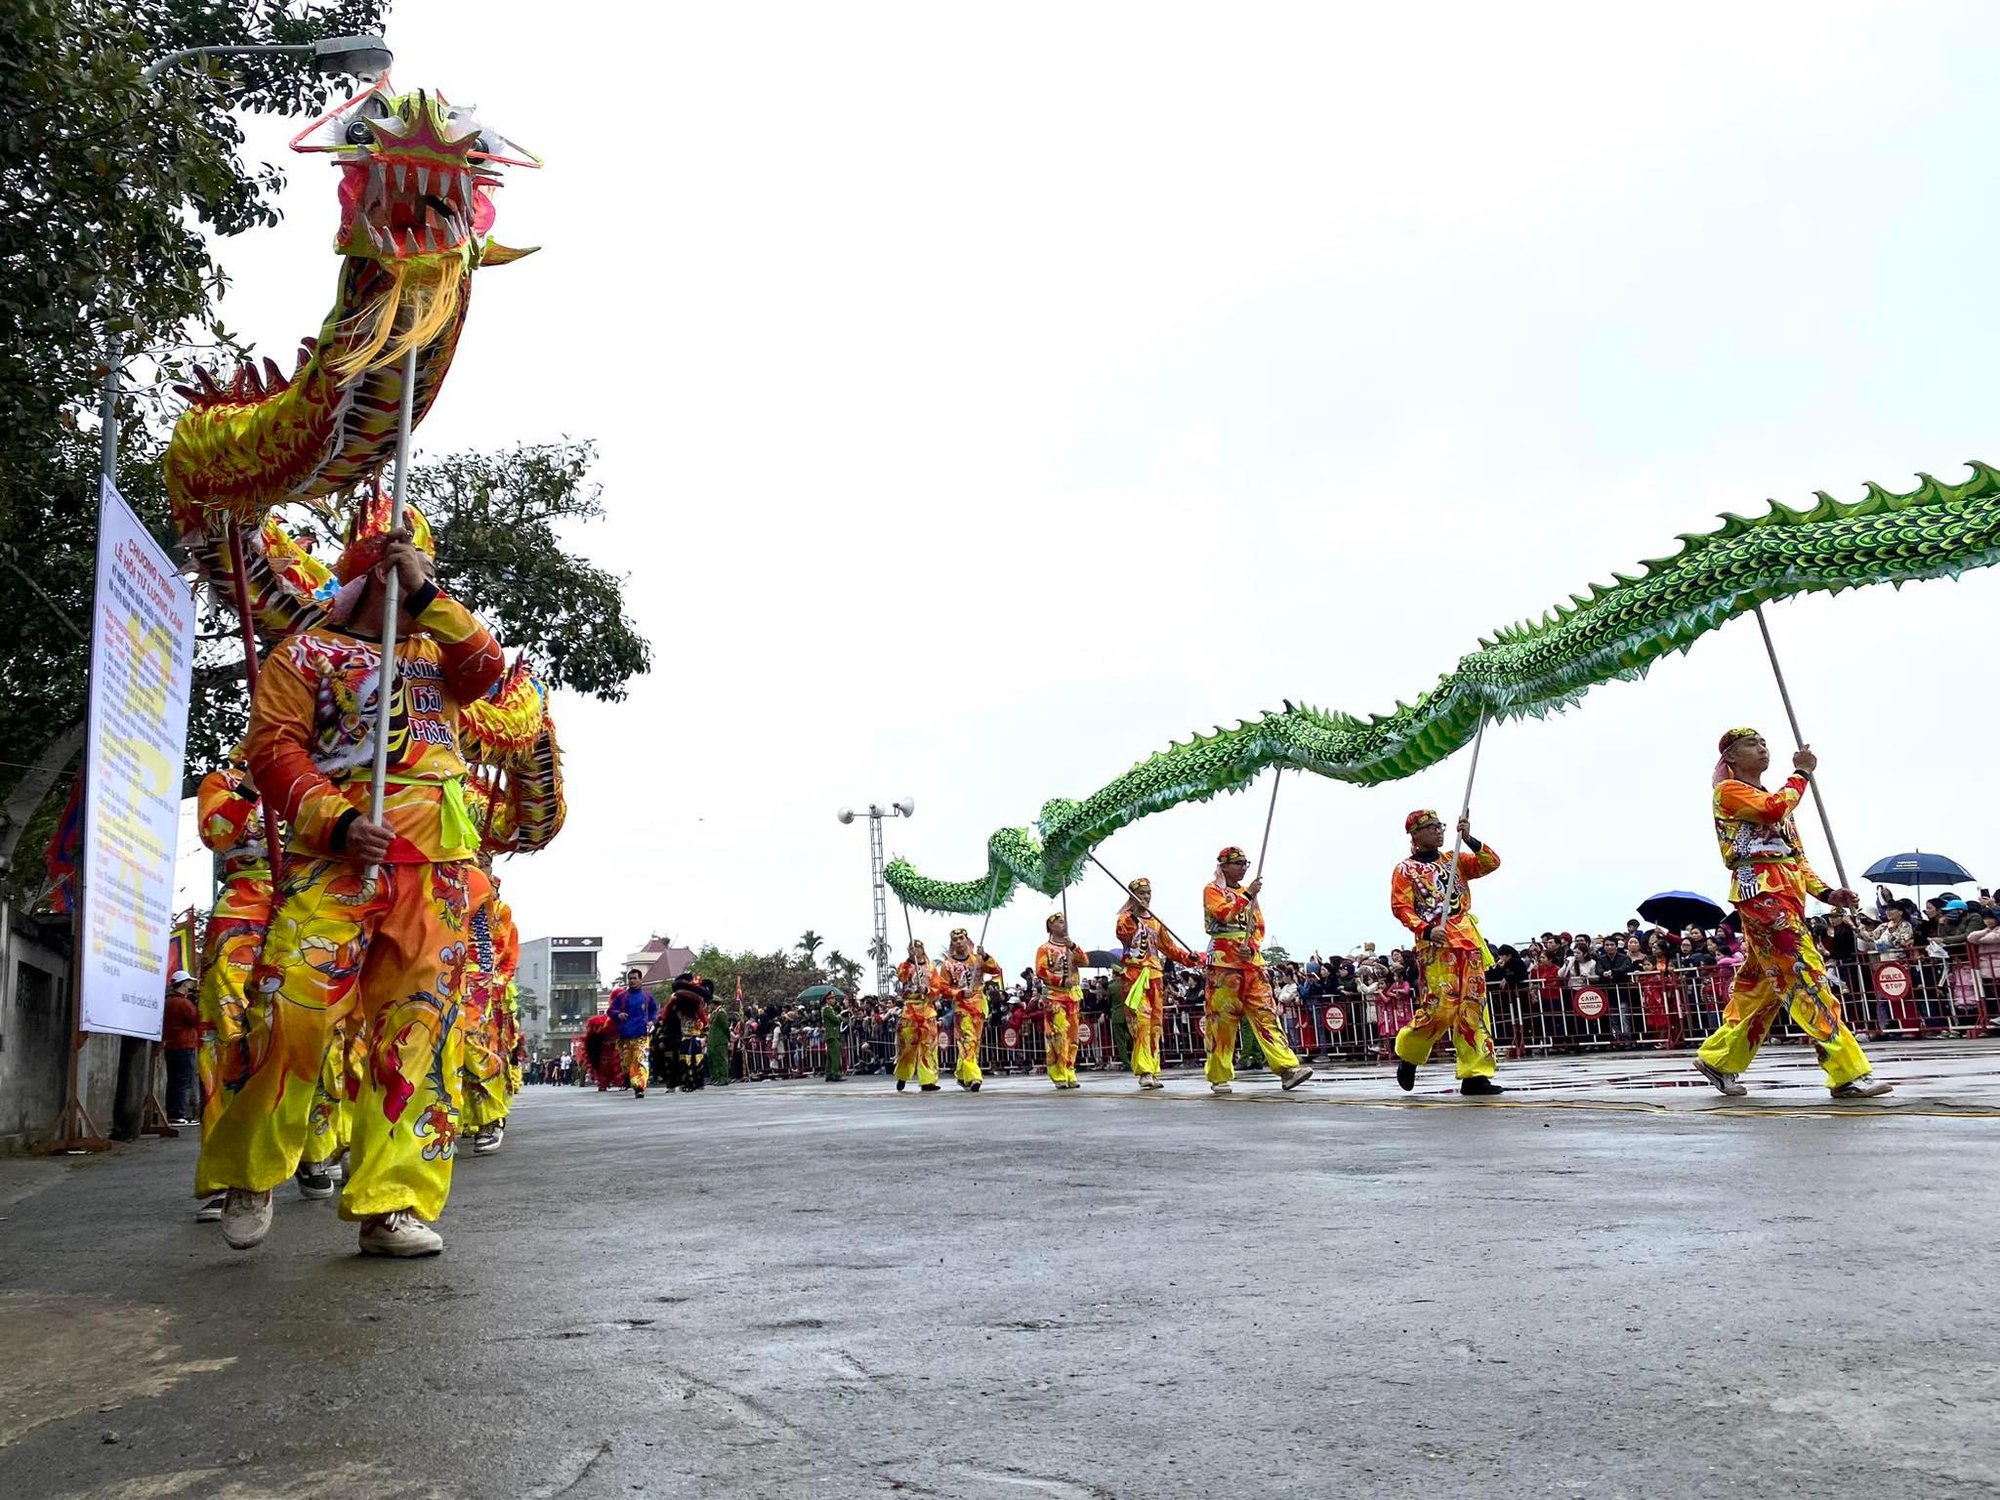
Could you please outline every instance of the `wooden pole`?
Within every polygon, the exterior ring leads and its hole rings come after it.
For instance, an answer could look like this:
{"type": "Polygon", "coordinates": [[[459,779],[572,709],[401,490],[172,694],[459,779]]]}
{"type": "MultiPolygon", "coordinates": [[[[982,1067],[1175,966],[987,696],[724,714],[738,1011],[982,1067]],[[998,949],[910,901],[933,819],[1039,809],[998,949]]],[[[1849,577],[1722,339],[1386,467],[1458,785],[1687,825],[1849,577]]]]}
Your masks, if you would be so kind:
{"type": "MultiPolygon", "coordinates": [[[[381,664],[377,694],[377,715],[369,821],[379,824],[383,821],[388,769],[389,737],[396,669],[397,633],[401,603],[400,571],[392,568],[385,582],[381,664]]],[[[398,442],[393,473],[391,531],[402,528],[413,425],[414,394],[417,378],[417,347],[413,341],[405,354],[399,418],[398,442]]],[[[369,865],[365,877],[372,882],[379,874],[379,866],[369,865]]]]}
{"type": "MultiPolygon", "coordinates": [[[[1806,744],[1789,693],[1787,683],[1776,655],[1773,639],[1760,603],[1755,607],[1754,612],[1794,738],[1796,747],[1804,748],[1806,744]]],[[[1848,879],[1843,860],[1824,805],[1816,772],[1808,778],[1808,785],[1826,838],[1842,889],[1853,889],[1848,879]]]]}

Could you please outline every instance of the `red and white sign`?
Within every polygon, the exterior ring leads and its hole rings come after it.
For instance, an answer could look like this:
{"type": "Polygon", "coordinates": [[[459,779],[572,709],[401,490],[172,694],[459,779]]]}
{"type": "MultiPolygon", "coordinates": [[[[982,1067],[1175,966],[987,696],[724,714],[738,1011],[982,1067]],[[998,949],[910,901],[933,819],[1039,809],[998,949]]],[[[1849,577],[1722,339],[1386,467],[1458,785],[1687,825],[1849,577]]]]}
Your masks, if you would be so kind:
{"type": "Polygon", "coordinates": [[[1322,1016],[1328,1033],[1338,1033],[1344,1029],[1348,1019],[1343,1008],[1337,1005],[1329,1005],[1322,1016]]]}
{"type": "Polygon", "coordinates": [[[1019,1046],[1019,1032],[1014,1026],[1010,1025],[1003,1029],[1002,1038],[1004,1046],[1011,1048],[1019,1046]]]}
{"type": "Polygon", "coordinates": [[[1078,1044],[1082,1047],[1089,1047],[1093,1041],[1093,1026],[1087,1021],[1081,1021],[1078,1027],[1078,1044]]]}
{"type": "Polygon", "coordinates": [[[1914,987],[1911,973],[1907,966],[1899,962],[1883,962],[1876,968],[1875,983],[1878,992],[1883,999],[1893,1002],[1908,999],[1914,987]]]}
{"type": "Polygon", "coordinates": [[[1573,1010],[1585,1020],[1595,1020],[1604,1016],[1609,1007],[1609,998],[1605,991],[1593,986],[1584,986],[1575,991],[1572,1000],[1573,1010]]]}

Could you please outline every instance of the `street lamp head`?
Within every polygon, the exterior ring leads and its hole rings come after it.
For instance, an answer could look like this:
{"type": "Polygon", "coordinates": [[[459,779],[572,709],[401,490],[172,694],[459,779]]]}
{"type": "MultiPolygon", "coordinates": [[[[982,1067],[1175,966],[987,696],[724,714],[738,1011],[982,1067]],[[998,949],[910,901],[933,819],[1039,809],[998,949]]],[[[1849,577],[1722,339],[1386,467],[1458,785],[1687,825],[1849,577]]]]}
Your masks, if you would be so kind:
{"type": "Polygon", "coordinates": [[[387,73],[393,61],[393,53],[382,36],[367,34],[323,39],[311,44],[312,64],[321,74],[345,74],[367,79],[379,78],[387,73]]]}
{"type": "Polygon", "coordinates": [[[843,825],[851,824],[854,820],[855,815],[852,809],[843,807],[836,814],[837,820],[843,825]]]}
{"type": "Polygon", "coordinates": [[[906,797],[898,800],[892,804],[896,812],[906,818],[914,815],[914,798],[906,797]]]}

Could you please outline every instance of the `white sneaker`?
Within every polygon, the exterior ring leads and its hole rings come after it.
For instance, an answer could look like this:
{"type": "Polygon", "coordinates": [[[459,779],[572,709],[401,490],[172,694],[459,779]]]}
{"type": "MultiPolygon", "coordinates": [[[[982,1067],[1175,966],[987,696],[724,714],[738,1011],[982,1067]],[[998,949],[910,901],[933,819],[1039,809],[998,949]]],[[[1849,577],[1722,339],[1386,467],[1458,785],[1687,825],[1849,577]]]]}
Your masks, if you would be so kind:
{"type": "Polygon", "coordinates": [[[198,1207],[195,1217],[196,1223],[216,1223],[222,1219],[227,1195],[223,1194],[209,1198],[198,1207]]]}
{"type": "Polygon", "coordinates": [[[266,1237],[272,1221],[272,1193],[268,1190],[258,1192],[232,1187],[227,1191],[220,1218],[224,1239],[230,1247],[241,1250],[255,1247],[266,1237]]]}
{"type": "Polygon", "coordinates": [[[479,1131],[474,1137],[472,1144],[472,1154],[476,1156],[490,1154],[498,1151],[502,1143],[499,1131],[492,1129],[479,1131]]]}
{"type": "Polygon", "coordinates": [[[1210,1085],[1212,1093],[1216,1095],[1229,1095],[1233,1093],[1233,1085],[1228,1082],[1215,1082],[1210,1085]]]}
{"type": "Polygon", "coordinates": [[[1695,1068],[1727,1097],[1742,1097],[1748,1095],[1747,1087],[1740,1083],[1736,1074],[1724,1072],[1698,1057],[1694,1061],[1695,1068]]]}
{"type": "Polygon", "coordinates": [[[1313,1069],[1309,1066],[1301,1064],[1285,1071],[1281,1076],[1281,1086],[1284,1091],[1291,1091],[1313,1076],[1313,1069]]]}
{"type": "Polygon", "coordinates": [[[359,1233],[359,1247],[362,1254],[405,1258],[427,1256],[441,1252],[444,1242],[438,1234],[407,1210],[367,1218],[359,1233]]]}
{"type": "Polygon", "coordinates": [[[339,1155],[325,1163],[325,1169],[331,1181],[337,1184],[343,1182],[346,1176],[346,1163],[347,1151],[344,1147],[339,1155]]]}
{"type": "Polygon", "coordinates": [[[1839,1099],[1858,1099],[1879,1097],[1893,1092],[1893,1085],[1877,1079],[1869,1072],[1831,1090],[1832,1097],[1839,1099]]]}

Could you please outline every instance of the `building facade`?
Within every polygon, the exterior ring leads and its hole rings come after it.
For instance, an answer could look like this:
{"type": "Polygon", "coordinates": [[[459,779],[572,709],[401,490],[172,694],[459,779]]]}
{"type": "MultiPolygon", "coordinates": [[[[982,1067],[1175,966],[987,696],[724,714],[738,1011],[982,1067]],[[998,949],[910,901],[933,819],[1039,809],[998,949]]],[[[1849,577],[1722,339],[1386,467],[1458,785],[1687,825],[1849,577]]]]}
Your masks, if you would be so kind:
{"type": "Polygon", "coordinates": [[[604,942],[597,936],[552,936],[523,942],[518,976],[524,1040],[531,1057],[553,1057],[571,1050],[589,1018],[606,1008],[609,996],[598,970],[604,942]]]}

